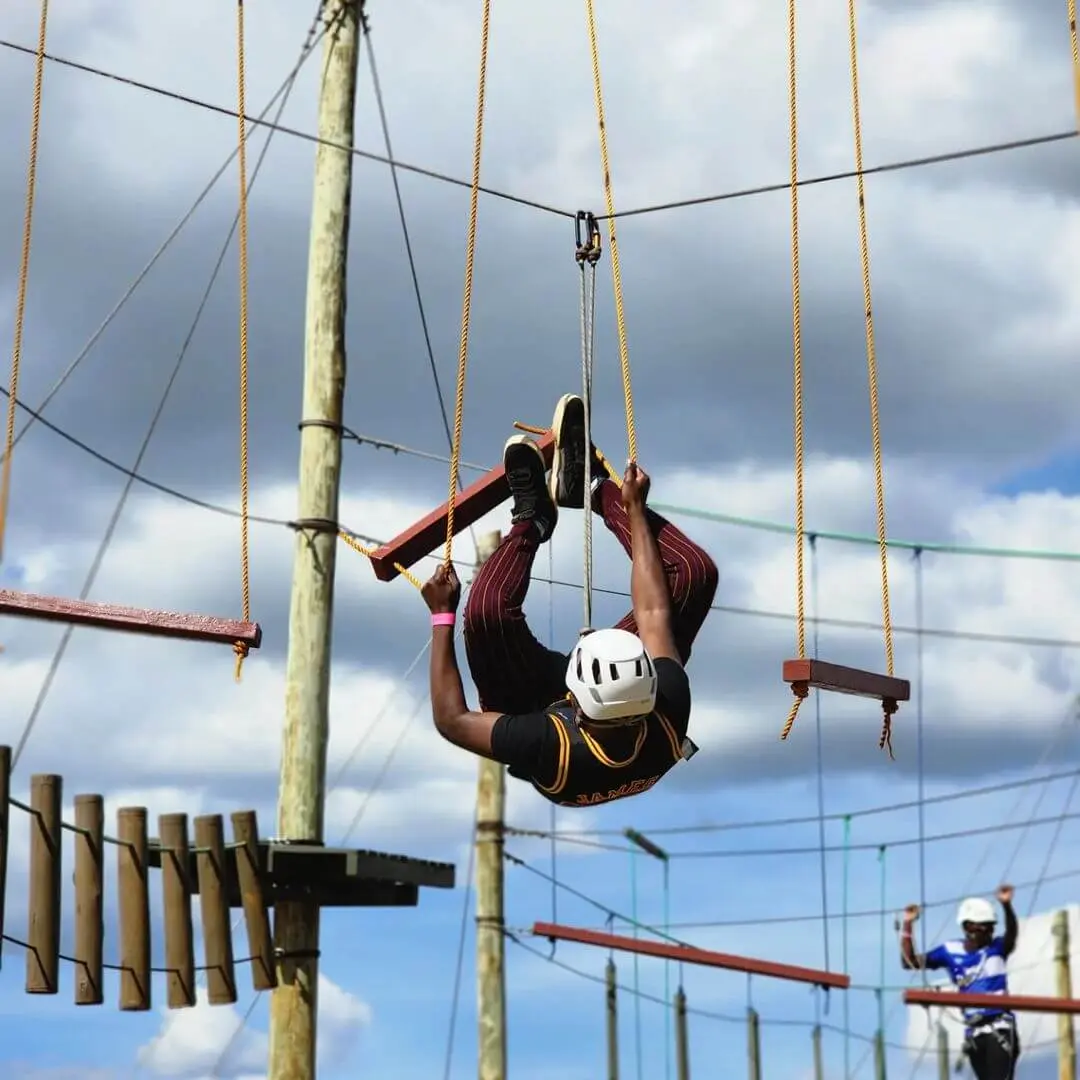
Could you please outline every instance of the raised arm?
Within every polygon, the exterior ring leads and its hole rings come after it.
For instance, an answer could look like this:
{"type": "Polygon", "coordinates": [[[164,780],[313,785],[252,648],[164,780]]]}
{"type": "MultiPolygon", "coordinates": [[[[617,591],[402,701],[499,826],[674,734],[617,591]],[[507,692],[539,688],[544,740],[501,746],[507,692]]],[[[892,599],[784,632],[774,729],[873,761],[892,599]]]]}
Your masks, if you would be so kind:
{"type": "Polygon", "coordinates": [[[1015,950],[1018,937],[1018,920],[1012,902],[1014,891],[1012,886],[1003,885],[998,888],[997,896],[1003,910],[1005,928],[1002,938],[1002,950],[1005,957],[1009,957],[1015,950]]]}
{"type": "Polygon", "coordinates": [[[454,639],[454,625],[462,588],[453,567],[440,566],[423,588],[423,596],[432,614],[432,636],[430,660],[430,694],[434,725],[437,731],[451,743],[480,756],[492,757],[492,729],[501,714],[472,711],[468,706],[457,661],[454,639]]]}
{"type": "Polygon", "coordinates": [[[919,916],[920,912],[919,906],[914,903],[905,907],[900,933],[900,950],[901,966],[907,970],[919,970],[928,968],[927,957],[916,952],[913,939],[913,927],[919,916]]]}
{"type": "Polygon", "coordinates": [[[639,637],[654,659],[666,658],[682,663],[671,629],[672,606],[670,591],[657,541],[650,527],[646,510],[646,501],[651,481],[647,474],[632,462],[626,470],[622,487],[622,500],[629,519],[632,546],[631,599],[639,637]]]}

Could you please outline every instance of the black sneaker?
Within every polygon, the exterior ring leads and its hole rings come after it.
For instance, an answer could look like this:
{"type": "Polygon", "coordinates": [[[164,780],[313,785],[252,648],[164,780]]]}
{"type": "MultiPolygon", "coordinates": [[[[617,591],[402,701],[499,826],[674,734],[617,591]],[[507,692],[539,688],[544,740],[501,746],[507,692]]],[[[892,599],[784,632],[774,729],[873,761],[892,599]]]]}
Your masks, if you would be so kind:
{"type": "MultiPolygon", "coordinates": [[[[551,426],[555,436],[555,442],[550,481],[550,495],[558,507],[581,509],[585,506],[585,406],[582,398],[574,394],[565,394],[557,404],[551,426]]],[[[606,477],[607,473],[595,454],[595,444],[589,447],[589,487],[597,477],[606,477]]]]}
{"type": "Polygon", "coordinates": [[[513,498],[511,519],[514,524],[530,520],[535,523],[542,543],[550,538],[557,520],[557,510],[548,490],[546,479],[546,467],[542,453],[534,440],[524,434],[510,438],[505,445],[503,459],[505,475],[513,498]]]}

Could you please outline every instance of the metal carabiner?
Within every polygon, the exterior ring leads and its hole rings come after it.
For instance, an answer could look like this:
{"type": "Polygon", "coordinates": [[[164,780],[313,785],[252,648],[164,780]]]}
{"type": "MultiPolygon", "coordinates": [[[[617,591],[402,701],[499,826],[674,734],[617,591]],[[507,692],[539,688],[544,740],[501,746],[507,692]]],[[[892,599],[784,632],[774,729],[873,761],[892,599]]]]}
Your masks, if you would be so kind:
{"type": "Polygon", "coordinates": [[[575,260],[580,263],[587,261],[593,266],[598,262],[602,253],[602,243],[600,230],[598,222],[594,214],[587,211],[578,211],[575,220],[575,233],[576,245],[575,260]]]}

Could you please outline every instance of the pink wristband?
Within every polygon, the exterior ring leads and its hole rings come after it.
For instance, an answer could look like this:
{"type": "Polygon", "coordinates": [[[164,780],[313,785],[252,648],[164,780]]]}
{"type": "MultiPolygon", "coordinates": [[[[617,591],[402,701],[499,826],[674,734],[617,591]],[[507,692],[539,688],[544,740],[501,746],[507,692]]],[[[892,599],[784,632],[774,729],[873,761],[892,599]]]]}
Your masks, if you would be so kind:
{"type": "Polygon", "coordinates": [[[445,612],[441,613],[434,613],[431,617],[431,623],[432,627],[443,626],[454,626],[456,619],[456,615],[452,612],[445,612]]]}

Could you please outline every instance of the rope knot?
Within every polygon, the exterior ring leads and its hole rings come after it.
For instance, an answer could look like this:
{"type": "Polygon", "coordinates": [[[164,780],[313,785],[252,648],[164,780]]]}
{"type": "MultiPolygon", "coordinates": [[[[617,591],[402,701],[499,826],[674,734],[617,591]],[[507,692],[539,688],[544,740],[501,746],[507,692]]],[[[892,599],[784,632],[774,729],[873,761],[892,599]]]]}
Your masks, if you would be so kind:
{"type": "Polygon", "coordinates": [[[237,683],[241,682],[243,663],[250,653],[249,645],[243,641],[236,641],[233,646],[233,650],[236,658],[235,669],[235,679],[237,683]]]}
{"type": "Polygon", "coordinates": [[[792,730],[802,703],[809,695],[809,684],[805,682],[795,682],[790,685],[795,697],[780,736],[781,741],[786,741],[792,730]]]}
{"type": "Polygon", "coordinates": [[[892,746],[892,717],[898,710],[898,702],[894,699],[886,698],[882,700],[883,712],[883,723],[881,735],[879,741],[879,749],[887,749],[891,761],[895,759],[892,746]]]}

